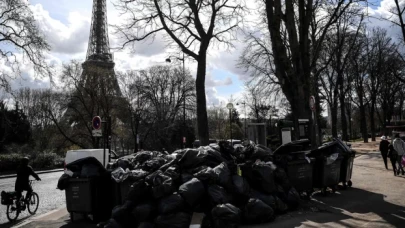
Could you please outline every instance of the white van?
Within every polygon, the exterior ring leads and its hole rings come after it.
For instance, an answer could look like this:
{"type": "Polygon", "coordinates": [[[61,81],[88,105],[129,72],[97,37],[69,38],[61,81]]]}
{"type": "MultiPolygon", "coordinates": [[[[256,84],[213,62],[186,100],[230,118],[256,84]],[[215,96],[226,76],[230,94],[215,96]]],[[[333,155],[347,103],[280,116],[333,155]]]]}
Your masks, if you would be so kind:
{"type": "MultiPolygon", "coordinates": [[[[109,151],[107,148],[105,151],[105,156],[103,160],[104,150],[105,149],[80,149],[78,150],[71,150],[67,151],[64,164],[65,168],[65,172],[66,170],[66,165],[77,160],[88,157],[95,157],[100,163],[104,165],[106,168],[109,162],[108,160],[109,156],[109,151]]],[[[116,159],[118,158],[117,154],[113,151],[111,151],[111,160],[116,159]]]]}

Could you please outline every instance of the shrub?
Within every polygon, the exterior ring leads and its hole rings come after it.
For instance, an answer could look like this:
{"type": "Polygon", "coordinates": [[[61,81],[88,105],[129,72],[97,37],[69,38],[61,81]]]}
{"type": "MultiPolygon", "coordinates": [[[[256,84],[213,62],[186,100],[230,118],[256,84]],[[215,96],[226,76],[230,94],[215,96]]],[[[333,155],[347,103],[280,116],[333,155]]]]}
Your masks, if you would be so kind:
{"type": "MultiPolygon", "coordinates": [[[[54,153],[48,153],[50,152],[46,153],[38,153],[30,155],[28,155],[31,159],[30,165],[35,169],[59,168],[63,168],[63,164],[64,158],[54,153]]],[[[17,169],[20,164],[22,158],[27,155],[23,154],[14,153],[10,154],[0,154],[0,172],[3,172],[16,171],[17,169]]]]}
{"type": "Polygon", "coordinates": [[[24,156],[23,154],[18,154],[15,153],[11,154],[0,154],[0,172],[11,171],[12,171],[16,170],[21,160],[24,156]]]}

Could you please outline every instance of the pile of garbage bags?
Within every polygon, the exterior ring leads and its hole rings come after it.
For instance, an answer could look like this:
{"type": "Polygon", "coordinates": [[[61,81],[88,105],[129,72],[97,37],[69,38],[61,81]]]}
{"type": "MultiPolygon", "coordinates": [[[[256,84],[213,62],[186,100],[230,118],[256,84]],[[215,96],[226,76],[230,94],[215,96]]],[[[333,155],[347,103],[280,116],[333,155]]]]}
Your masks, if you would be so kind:
{"type": "Polygon", "coordinates": [[[203,146],[197,149],[184,149],[178,150],[169,155],[160,152],[144,151],[120,158],[114,164],[111,176],[117,186],[130,182],[130,188],[124,196],[126,200],[113,208],[109,222],[104,226],[110,228],[129,227],[182,228],[189,227],[194,212],[205,213],[201,227],[236,227],[240,224],[250,224],[265,223],[274,219],[276,215],[281,214],[298,207],[300,200],[299,194],[292,186],[284,169],[277,165],[273,158],[273,152],[268,148],[256,145],[251,145],[235,148],[225,142],[222,142],[215,146],[203,146]]]}

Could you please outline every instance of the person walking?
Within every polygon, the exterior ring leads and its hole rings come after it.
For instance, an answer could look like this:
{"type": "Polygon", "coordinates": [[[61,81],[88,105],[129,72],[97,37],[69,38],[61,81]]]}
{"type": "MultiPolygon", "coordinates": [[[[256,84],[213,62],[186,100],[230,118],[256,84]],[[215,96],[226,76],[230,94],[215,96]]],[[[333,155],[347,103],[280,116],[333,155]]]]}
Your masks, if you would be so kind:
{"type": "Polygon", "coordinates": [[[381,139],[380,146],[379,144],[379,149],[383,159],[386,169],[388,170],[387,160],[388,148],[389,144],[390,144],[388,140],[387,140],[385,136],[382,136],[381,139]]]}
{"type": "Polygon", "coordinates": [[[397,174],[397,166],[396,168],[397,158],[398,154],[397,153],[394,149],[393,144],[389,144],[388,148],[388,152],[387,156],[389,157],[393,168],[394,176],[398,175],[397,174]]]}
{"type": "Polygon", "coordinates": [[[393,142],[393,145],[394,149],[397,153],[398,154],[397,159],[398,167],[397,174],[398,176],[401,170],[403,176],[404,174],[405,176],[405,172],[401,163],[402,159],[402,155],[403,157],[405,153],[405,143],[400,137],[399,139],[399,134],[397,133],[393,142]]]}

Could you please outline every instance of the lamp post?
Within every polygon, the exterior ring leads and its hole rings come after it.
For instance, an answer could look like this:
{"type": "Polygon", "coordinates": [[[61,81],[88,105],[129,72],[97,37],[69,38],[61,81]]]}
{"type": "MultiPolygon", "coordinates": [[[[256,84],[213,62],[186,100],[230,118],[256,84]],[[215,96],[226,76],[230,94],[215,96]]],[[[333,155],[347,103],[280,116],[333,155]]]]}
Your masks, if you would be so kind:
{"type": "MultiPolygon", "coordinates": [[[[240,103],[241,104],[245,105],[244,106],[244,116],[245,114],[244,123],[244,137],[246,140],[247,136],[247,126],[246,121],[247,117],[246,112],[246,102],[244,101],[240,103]]],[[[237,105],[239,105],[239,104],[238,102],[237,105]]]]}
{"type": "MultiPolygon", "coordinates": [[[[184,51],[183,54],[182,58],[176,57],[177,59],[182,61],[182,73],[184,78],[183,79],[183,93],[184,97],[183,102],[183,124],[182,133],[183,137],[182,138],[183,148],[185,148],[186,140],[186,135],[185,131],[186,123],[186,114],[185,109],[186,103],[185,86],[184,87],[185,79],[185,62],[184,51]]],[[[170,57],[166,59],[166,62],[171,63],[171,61],[170,57]]]]}
{"type": "Polygon", "coordinates": [[[231,112],[232,108],[233,110],[233,105],[232,103],[228,103],[226,107],[229,109],[229,119],[230,127],[230,131],[231,145],[233,144],[232,139],[232,127],[231,112]]]}

